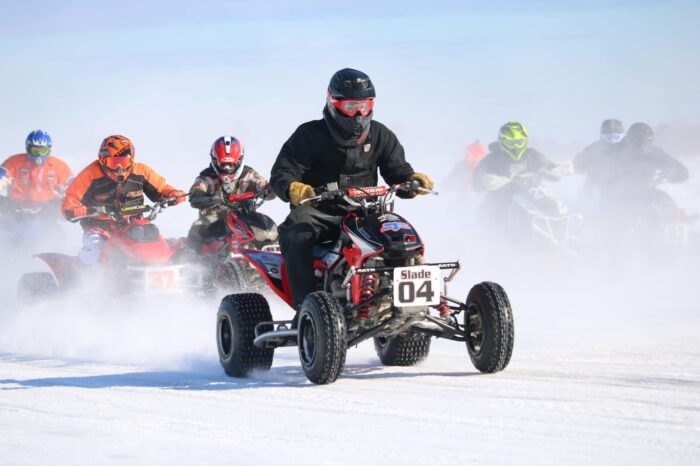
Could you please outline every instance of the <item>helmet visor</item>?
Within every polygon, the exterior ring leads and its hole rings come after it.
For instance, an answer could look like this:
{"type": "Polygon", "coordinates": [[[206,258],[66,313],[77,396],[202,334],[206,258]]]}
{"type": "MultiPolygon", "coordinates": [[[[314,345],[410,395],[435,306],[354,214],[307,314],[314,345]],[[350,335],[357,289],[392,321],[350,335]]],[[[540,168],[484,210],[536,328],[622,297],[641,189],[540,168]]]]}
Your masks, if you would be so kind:
{"type": "Polygon", "coordinates": [[[502,148],[515,160],[520,160],[526,149],[527,145],[527,138],[517,138],[513,139],[501,138],[499,142],[502,148]]]}
{"type": "Polygon", "coordinates": [[[131,157],[126,156],[122,157],[107,157],[102,159],[103,165],[110,170],[119,172],[127,170],[131,168],[132,162],[131,157]]]}
{"type": "Polygon", "coordinates": [[[374,99],[350,100],[339,100],[329,95],[328,99],[333,106],[347,116],[353,117],[359,114],[365,117],[372,111],[374,104],[374,99]]]}
{"type": "Polygon", "coordinates": [[[50,146],[29,146],[28,149],[28,154],[33,157],[46,157],[50,154],[51,148],[50,146]]]}
{"type": "Polygon", "coordinates": [[[521,138],[517,139],[503,139],[499,142],[507,149],[512,150],[520,150],[525,148],[527,144],[527,139],[521,138]]]}
{"type": "Polygon", "coordinates": [[[620,142],[623,138],[624,134],[620,133],[604,133],[602,134],[601,135],[601,140],[607,143],[614,144],[620,142]]]}

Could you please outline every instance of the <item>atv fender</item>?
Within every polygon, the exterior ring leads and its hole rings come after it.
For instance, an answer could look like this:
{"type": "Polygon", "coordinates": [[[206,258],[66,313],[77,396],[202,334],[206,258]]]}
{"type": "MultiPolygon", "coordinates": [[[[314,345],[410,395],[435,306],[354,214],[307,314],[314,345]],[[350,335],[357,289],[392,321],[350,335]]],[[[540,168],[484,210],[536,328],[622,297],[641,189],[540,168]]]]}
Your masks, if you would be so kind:
{"type": "Polygon", "coordinates": [[[34,257],[44,261],[49,267],[51,271],[54,275],[58,284],[59,288],[62,288],[76,284],[78,280],[81,264],[76,256],[71,256],[58,253],[40,253],[34,255],[34,257]]]}

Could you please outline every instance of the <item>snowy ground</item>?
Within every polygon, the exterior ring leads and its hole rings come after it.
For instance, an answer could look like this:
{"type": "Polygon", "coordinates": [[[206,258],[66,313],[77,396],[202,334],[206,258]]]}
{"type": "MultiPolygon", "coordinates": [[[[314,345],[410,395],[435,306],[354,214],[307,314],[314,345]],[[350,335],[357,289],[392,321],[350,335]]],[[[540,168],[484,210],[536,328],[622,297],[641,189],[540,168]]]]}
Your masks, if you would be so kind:
{"type": "MultiPolygon", "coordinates": [[[[368,342],[350,351],[343,376],[331,386],[314,386],[305,379],[293,348],[278,350],[272,372],[241,380],[226,377],[218,365],[213,337],[215,304],[164,302],[147,314],[135,309],[45,309],[5,313],[0,320],[0,452],[3,464],[206,463],[387,464],[697,464],[700,452],[700,320],[696,305],[685,298],[698,295],[689,283],[683,284],[667,271],[601,285],[602,277],[574,278],[570,284],[548,289],[552,276],[513,274],[521,278],[504,283],[511,295],[516,323],[516,344],[513,358],[505,372],[483,376],[473,369],[463,344],[437,340],[428,360],[414,368],[383,368],[368,342]]],[[[471,278],[465,276],[453,289],[466,289],[471,278]]],[[[286,312],[276,304],[275,313],[286,312]]]]}

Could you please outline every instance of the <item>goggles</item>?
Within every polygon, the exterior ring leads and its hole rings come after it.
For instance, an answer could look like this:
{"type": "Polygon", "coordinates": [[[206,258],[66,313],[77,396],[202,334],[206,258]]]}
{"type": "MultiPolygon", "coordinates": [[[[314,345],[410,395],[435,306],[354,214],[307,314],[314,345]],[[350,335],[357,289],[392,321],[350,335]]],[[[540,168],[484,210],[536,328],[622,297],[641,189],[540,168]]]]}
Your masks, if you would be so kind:
{"type": "Polygon", "coordinates": [[[51,146],[29,146],[28,149],[28,155],[32,156],[33,157],[46,157],[50,154],[51,150],[51,146]]]}
{"type": "Polygon", "coordinates": [[[131,168],[132,164],[131,157],[126,156],[122,157],[107,157],[102,159],[103,165],[110,170],[119,172],[127,170],[131,168]]]}
{"type": "Polygon", "coordinates": [[[501,139],[501,144],[507,148],[512,149],[516,148],[517,149],[521,149],[525,147],[527,143],[527,139],[501,139]]]}
{"type": "Polygon", "coordinates": [[[611,143],[612,144],[620,142],[623,138],[624,135],[621,133],[603,133],[605,134],[601,134],[601,140],[607,143],[611,143]]]}
{"type": "Polygon", "coordinates": [[[240,163],[237,164],[232,162],[224,162],[218,164],[220,170],[225,173],[228,174],[232,174],[236,172],[240,165],[240,163]]]}
{"type": "Polygon", "coordinates": [[[352,100],[340,100],[336,99],[329,94],[328,99],[331,105],[346,115],[352,117],[356,116],[359,112],[364,118],[372,111],[374,104],[374,99],[352,100]]]}

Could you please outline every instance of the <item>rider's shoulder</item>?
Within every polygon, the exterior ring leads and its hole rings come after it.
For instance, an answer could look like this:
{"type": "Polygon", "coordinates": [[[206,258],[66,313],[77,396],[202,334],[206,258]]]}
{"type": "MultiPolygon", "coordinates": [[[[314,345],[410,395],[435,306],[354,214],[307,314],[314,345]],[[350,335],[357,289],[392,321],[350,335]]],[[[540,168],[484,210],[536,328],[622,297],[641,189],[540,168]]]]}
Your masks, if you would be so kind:
{"type": "Polygon", "coordinates": [[[199,177],[204,178],[217,178],[216,172],[215,172],[213,168],[209,165],[199,173],[199,177]]]}
{"type": "Polygon", "coordinates": [[[8,166],[22,164],[26,161],[27,161],[27,154],[25,153],[21,153],[19,154],[15,154],[8,157],[2,164],[4,166],[8,166]]]}
{"type": "Polygon", "coordinates": [[[241,173],[241,177],[243,177],[247,175],[257,175],[258,173],[254,168],[248,165],[244,165],[242,170],[241,173]]]}
{"type": "Polygon", "coordinates": [[[530,147],[527,147],[525,151],[525,156],[528,156],[541,158],[545,158],[545,155],[540,151],[534,148],[530,147]]]}
{"type": "Polygon", "coordinates": [[[132,172],[133,176],[134,175],[140,176],[139,175],[147,177],[153,175],[159,175],[157,171],[150,166],[144,163],[140,162],[134,162],[132,172]]]}
{"type": "Polygon", "coordinates": [[[326,125],[323,119],[318,119],[316,120],[311,120],[301,124],[298,126],[293,135],[302,134],[313,131],[324,130],[326,129],[326,125]]]}
{"type": "Polygon", "coordinates": [[[61,167],[68,168],[68,164],[62,159],[58,156],[50,155],[48,158],[47,162],[52,165],[56,167],[61,167]]]}
{"type": "Polygon", "coordinates": [[[394,132],[384,124],[378,121],[373,119],[370,123],[370,132],[373,139],[390,137],[391,138],[397,138],[394,132]]]}

